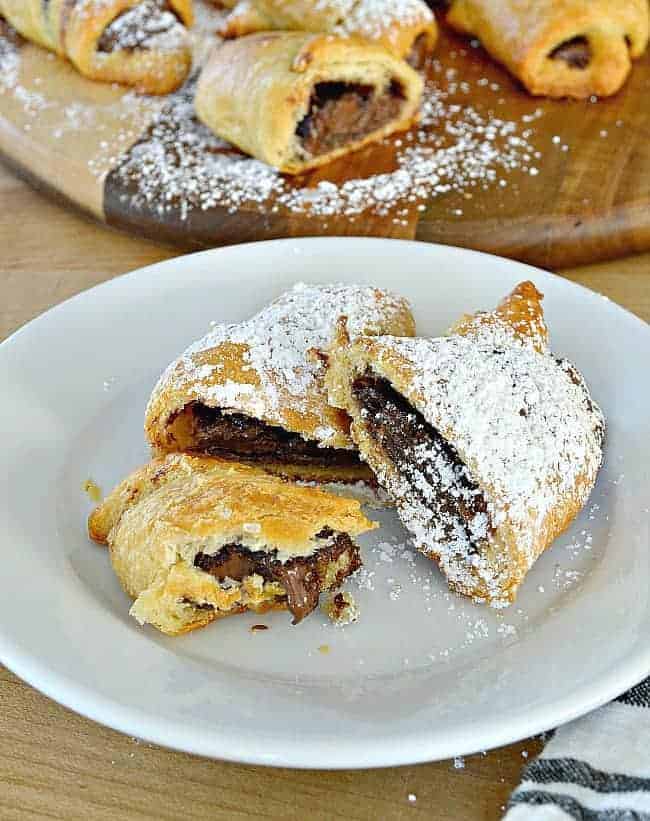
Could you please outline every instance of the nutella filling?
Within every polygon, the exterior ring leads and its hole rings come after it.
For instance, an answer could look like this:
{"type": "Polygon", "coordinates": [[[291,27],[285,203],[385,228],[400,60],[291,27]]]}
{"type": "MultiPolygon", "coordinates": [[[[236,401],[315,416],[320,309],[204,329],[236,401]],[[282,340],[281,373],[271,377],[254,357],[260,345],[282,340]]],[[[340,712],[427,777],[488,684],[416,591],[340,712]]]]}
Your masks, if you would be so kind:
{"type": "Polygon", "coordinates": [[[123,12],[108,25],[102,34],[97,45],[97,51],[105,53],[111,53],[115,51],[126,51],[131,52],[137,49],[148,49],[155,48],[160,42],[162,37],[170,32],[179,25],[179,21],[175,14],[165,5],[155,0],[143,0],[145,1],[123,12]]]}
{"type": "Polygon", "coordinates": [[[550,53],[549,57],[553,60],[562,60],[571,68],[582,70],[586,69],[589,65],[593,57],[591,46],[588,39],[582,35],[562,43],[550,53]]]}
{"type": "Polygon", "coordinates": [[[357,467],[360,463],[356,451],[323,447],[313,440],[306,440],[301,435],[238,413],[225,413],[220,409],[208,407],[196,401],[187,405],[184,412],[192,414],[193,440],[192,451],[225,458],[245,458],[253,460],[270,460],[289,463],[344,467],[357,467]]]}
{"type": "Polygon", "coordinates": [[[406,57],[406,62],[414,69],[419,70],[425,67],[429,51],[428,46],[429,42],[426,34],[422,32],[415,40],[408,55],[406,57]]]}
{"type": "Polygon", "coordinates": [[[315,85],[311,98],[308,113],[298,125],[296,131],[306,153],[312,156],[319,156],[361,139],[384,126],[399,115],[405,100],[403,88],[400,83],[393,81],[379,94],[372,86],[355,83],[335,82],[322,82],[315,85]]]}
{"type": "Polygon", "coordinates": [[[468,544],[475,550],[480,540],[486,536],[487,503],[482,491],[472,479],[456,451],[388,382],[370,372],[353,382],[353,394],[361,407],[365,428],[408,486],[411,496],[418,499],[429,509],[444,533],[443,541],[447,543],[468,544]]]}
{"type": "Polygon", "coordinates": [[[282,563],[277,557],[277,551],[254,551],[240,544],[230,544],[223,547],[214,555],[198,553],[193,564],[221,581],[228,579],[240,581],[253,574],[259,575],[266,581],[278,582],[286,591],[287,605],[293,616],[293,625],[297,624],[317,607],[320,594],[325,587],[329,568],[347,553],[347,562],[340,567],[333,578],[329,580],[328,589],[334,589],[361,566],[359,550],[346,533],[335,534],[327,528],[318,534],[317,539],[332,540],[309,555],[294,557],[282,563]]]}

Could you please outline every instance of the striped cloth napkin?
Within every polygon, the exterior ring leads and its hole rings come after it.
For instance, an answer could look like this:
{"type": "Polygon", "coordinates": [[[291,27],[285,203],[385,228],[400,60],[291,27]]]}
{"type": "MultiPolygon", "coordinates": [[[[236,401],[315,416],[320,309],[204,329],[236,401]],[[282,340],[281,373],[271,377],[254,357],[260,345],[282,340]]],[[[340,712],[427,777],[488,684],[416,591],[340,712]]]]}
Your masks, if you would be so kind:
{"type": "Polygon", "coordinates": [[[540,756],[524,769],[521,784],[512,794],[504,821],[650,821],[650,677],[612,703],[556,730],[540,756]]]}

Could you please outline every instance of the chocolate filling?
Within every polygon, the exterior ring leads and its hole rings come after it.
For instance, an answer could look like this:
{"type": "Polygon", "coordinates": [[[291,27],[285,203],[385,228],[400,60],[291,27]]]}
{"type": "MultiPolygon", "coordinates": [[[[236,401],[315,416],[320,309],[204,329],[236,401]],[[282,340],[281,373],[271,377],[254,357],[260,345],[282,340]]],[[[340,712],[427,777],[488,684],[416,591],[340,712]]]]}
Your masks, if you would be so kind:
{"type": "Polygon", "coordinates": [[[413,68],[417,70],[424,68],[428,55],[428,38],[426,34],[422,32],[415,40],[409,53],[406,58],[406,62],[413,68]]]}
{"type": "Polygon", "coordinates": [[[185,411],[192,414],[193,436],[192,450],[214,456],[260,460],[272,460],[287,463],[295,463],[327,466],[354,467],[360,464],[359,458],[355,451],[322,447],[312,440],[306,440],[298,434],[290,432],[278,426],[273,426],[239,413],[228,414],[217,408],[211,408],[196,402],[186,406],[185,411]]]}
{"type": "Polygon", "coordinates": [[[338,571],[328,589],[334,589],[361,566],[358,546],[353,543],[348,534],[342,533],[335,536],[331,530],[326,528],[318,534],[317,538],[331,541],[307,556],[298,556],[283,562],[277,558],[277,551],[253,551],[240,544],[229,544],[223,547],[214,555],[199,553],[195,556],[194,565],[223,582],[227,577],[238,582],[253,574],[258,574],[266,581],[278,582],[286,592],[288,608],[293,616],[293,624],[297,624],[317,607],[320,593],[324,588],[329,567],[347,553],[348,563],[338,571]]]}
{"type": "Polygon", "coordinates": [[[297,126],[296,133],[301,140],[304,149],[310,156],[318,156],[359,140],[382,127],[398,116],[403,106],[405,98],[403,88],[399,82],[393,80],[382,93],[377,93],[373,86],[355,83],[335,82],[322,82],[315,85],[310,101],[308,113],[297,126]]]}
{"type": "Polygon", "coordinates": [[[589,65],[593,57],[591,46],[588,39],[582,35],[562,43],[550,53],[549,57],[553,60],[562,60],[571,68],[582,70],[586,69],[589,65]]]}
{"type": "Polygon", "coordinates": [[[430,511],[444,531],[444,541],[469,544],[473,548],[477,548],[477,536],[482,532],[486,535],[487,503],[482,491],[471,479],[465,466],[453,447],[384,379],[378,377],[369,371],[365,376],[354,380],[352,391],[362,409],[364,425],[371,436],[394,466],[401,478],[408,483],[411,495],[419,499],[430,511]]]}
{"type": "Polygon", "coordinates": [[[97,44],[97,51],[105,53],[111,53],[115,51],[124,51],[131,52],[137,49],[148,49],[155,46],[155,38],[171,30],[179,21],[177,17],[167,4],[160,3],[155,0],[145,0],[144,2],[126,10],[119,15],[106,27],[97,44]]]}

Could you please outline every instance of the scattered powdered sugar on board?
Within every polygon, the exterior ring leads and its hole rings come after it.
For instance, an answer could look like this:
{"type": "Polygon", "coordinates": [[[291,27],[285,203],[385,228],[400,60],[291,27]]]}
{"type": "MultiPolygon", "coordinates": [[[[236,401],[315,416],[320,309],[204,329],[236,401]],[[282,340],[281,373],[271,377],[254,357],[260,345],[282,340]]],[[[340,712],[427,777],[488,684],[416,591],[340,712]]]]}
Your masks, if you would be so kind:
{"type": "Polygon", "coordinates": [[[477,187],[506,183],[507,173],[526,167],[526,158],[537,152],[523,134],[519,123],[481,114],[474,107],[446,103],[447,92],[436,82],[427,83],[423,100],[421,119],[416,129],[392,138],[395,152],[391,171],[335,182],[324,178],[312,186],[287,178],[276,170],[231,148],[195,119],[193,107],[194,81],[190,81],[181,91],[172,96],[141,141],[123,156],[113,177],[124,189],[123,204],[135,208],[152,207],[161,214],[176,213],[184,220],[194,210],[206,211],[219,206],[233,213],[241,208],[326,217],[342,215],[351,220],[366,212],[384,216],[394,212],[394,221],[403,223],[411,208],[422,207],[431,198],[452,192],[468,194],[477,187]]]}
{"type": "MultiPolygon", "coordinates": [[[[31,68],[22,73],[21,48],[25,41],[0,18],[0,99],[4,96],[10,97],[19,104],[26,121],[21,128],[52,141],[74,140],[76,135],[83,135],[83,139],[97,146],[97,160],[91,160],[93,176],[102,178],[126,147],[135,141],[162,105],[160,99],[143,96],[120,88],[101,85],[101,93],[90,98],[82,93],[76,100],[71,90],[62,83],[55,85],[45,76],[33,75],[31,68]],[[119,126],[116,133],[115,123],[119,126]]],[[[60,59],[54,54],[43,50],[43,58],[47,65],[54,65],[60,59]]],[[[84,82],[74,75],[74,82],[84,82]]]]}
{"type": "Polygon", "coordinates": [[[17,87],[20,63],[19,47],[20,43],[19,36],[0,17],[0,95],[17,87]]]}

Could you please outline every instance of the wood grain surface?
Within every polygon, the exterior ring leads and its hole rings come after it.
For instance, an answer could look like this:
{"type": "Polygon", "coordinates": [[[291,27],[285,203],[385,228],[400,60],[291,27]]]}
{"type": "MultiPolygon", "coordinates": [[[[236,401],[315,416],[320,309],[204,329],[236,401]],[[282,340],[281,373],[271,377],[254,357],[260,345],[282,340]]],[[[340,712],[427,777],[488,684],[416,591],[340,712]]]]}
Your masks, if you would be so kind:
{"type": "MultiPolygon", "coordinates": [[[[459,769],[450,761],[418,766],[359,772],[303,772],[242,766],[198,758],[149,745],[97,725],[53,703],[0,667],[0,818],[4,821],[31,821],[35,819],[65,819],[69,821],[223,821],[234,819],[307,819],[311,821],[420,818],[435,821],[497,821],[510,792],[517,783],[523,763],[542,749],[539,739],[529,739],[512,746],[467,758],[459,769]]],[[[0,249],[0,340],[53,304],[124,271],[173,256],[173,252],[147,241],[122,235],[43,199],[12,174],[0,166],[0,249]]],[[[602,293],[650,321],[650,254],[563,272],[568,277],[602,293]]]]}
{"type": "MultiPolygon", "coordinates": [[[[548,267],[575,265],[650,248],[650,53],[637,62],[629,82],[619,94],[609,100],[577,102],[533,99],[480,49],[444,31],[430,75],[448,112],[458,105],[460,123],[469,122],[468,107],[487,122],[515,123],[516,129],[494,140],[523,139],[529,147],[512,146],[517,158],[510,168],[481,168],[475,180],[461,180],[473,158],[455,164],[450,178],[442,181],[451,190],[411,201],[404,197],[387,208],[350,215],[297,213],[274,195],[230,205],[214,199],[213,154],[232,155],[228,148],[202,145],[202,128],[191,116],[192,86],[166,100],[143,99],[127,91],[85,80],[59,59],[31,44],[12,45],[10,35],[0,33],[0,152],[29,177],[97,217],[138,236],[154,237],[187,249],[284,236],[361,234],[410,238],[479,248],[548,267]],[[144,151],[160,149],[162,127],[169,149],[158,165],[166,167],[157,188],[152,181],[155,175],[130,162],[144,151]],[[196,138],[194,155],[180,135],[196,138]],[[177,157],[173,145],[185,145],[177,157]],[[180,186],[183,194],[169,193],[180,186]]],[[[311,191],[322,182],[342,183],[396,171],[399,139],[404,147],[416,133],[375,145],[299,179],[282,181],[284,194],[311,191]]],[[[425,126],[446,148],[465,137],[448,133],[444,121],[425,126]]],[[[215,27],[203,13],[203,34],[196,36],[197,53],[205,53],[215,27]]],[[[490,150],[485,144],[474,151],[477,155],[490,150]]]]}

